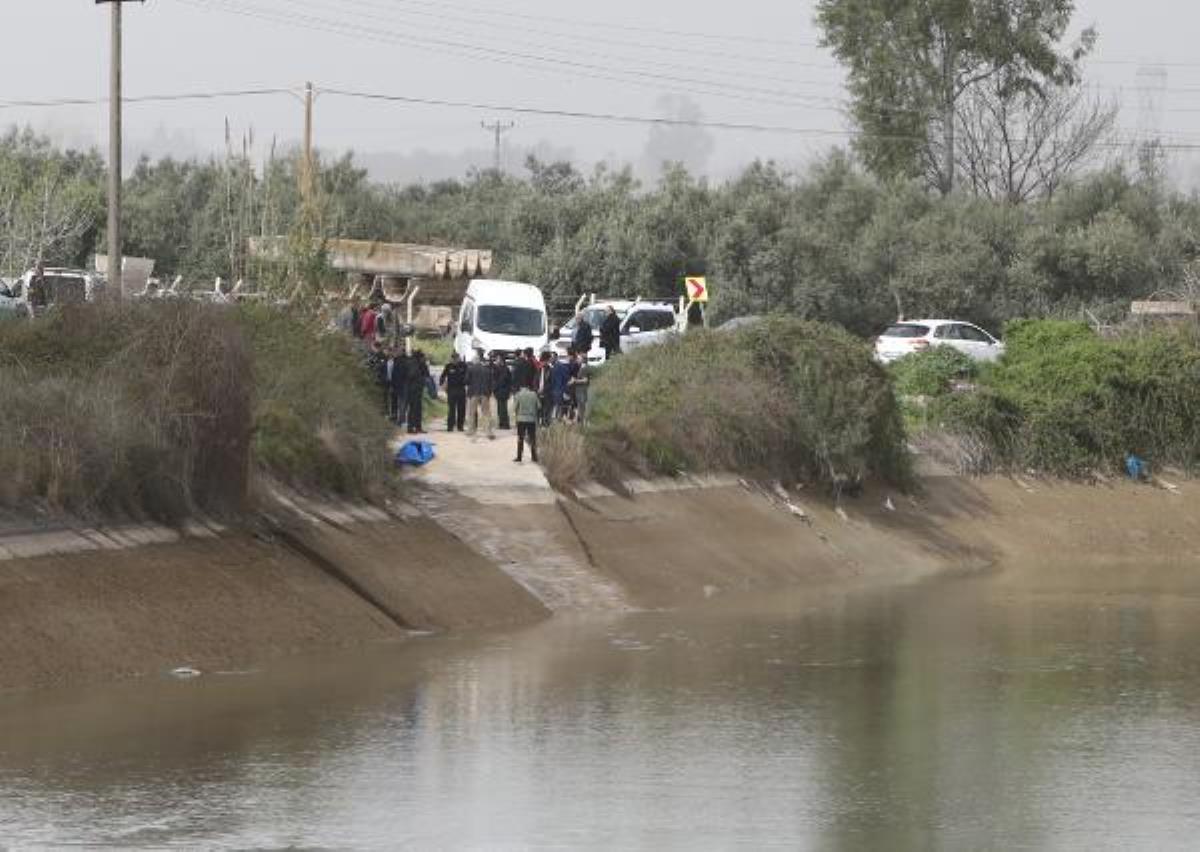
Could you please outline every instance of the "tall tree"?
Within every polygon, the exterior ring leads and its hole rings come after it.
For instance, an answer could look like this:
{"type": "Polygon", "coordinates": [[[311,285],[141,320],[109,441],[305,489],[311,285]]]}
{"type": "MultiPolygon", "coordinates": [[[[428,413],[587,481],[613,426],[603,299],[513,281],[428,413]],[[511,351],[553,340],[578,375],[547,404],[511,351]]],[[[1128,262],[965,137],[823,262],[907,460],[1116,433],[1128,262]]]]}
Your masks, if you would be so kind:
{"type": "Polygon", "coordinates": [[[861,132],[856,146],[869,169],[883,177],[922,177],[945,195],[955,188],[958,157],[956,149],[957,115],[960,100],[978,85],[1004,74],[1007,93],[1042,92],[1050,85],[1070,85],[1078,80],[1078,62],[1093,46],[1095,34],[1087,29],[1076,46],[1064,52],[1060,47],[1074,10],[1074,0],[818,0],[816,18],[824,34],[823,42],[848,67],[853,116],[861,132]]]}

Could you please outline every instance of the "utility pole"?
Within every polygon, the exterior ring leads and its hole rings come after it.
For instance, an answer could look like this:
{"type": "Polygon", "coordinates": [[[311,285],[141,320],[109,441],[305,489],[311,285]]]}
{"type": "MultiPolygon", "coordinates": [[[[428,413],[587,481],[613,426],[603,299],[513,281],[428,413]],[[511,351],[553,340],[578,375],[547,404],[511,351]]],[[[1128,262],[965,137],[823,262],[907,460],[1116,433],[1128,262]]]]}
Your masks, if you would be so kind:
{"type": "Polygon", "coordinates": [[[123,252],[121,225],[122,161],[122,5],[126,2],[144,2],[144,0],[95,0],[97,5],[111,3],[110,109],[110,129],[108,205],[108,281],[111,289],[114,272],[117,277],[120,295],[124,298],[123,252]]]}
{"type": "Polygon", "coordinates": [[[486,122],[481,122],[482,128],[494,133],[494,156],[493,169],[498,175],[501,170],[501,145],[502,135],[515,127],[515,122],[503,122],[498,120],[490,124],[486,122]]]}
{"type": "Polygon", "coordinates": [[[315,96],[313,83],[307,82],[305,86],[305,93],[304,100],[305,108],[303,161],[303,184],[302,191],[305,202],[311,204],[314,193],[313,131],[313,113],[315,96]]]}

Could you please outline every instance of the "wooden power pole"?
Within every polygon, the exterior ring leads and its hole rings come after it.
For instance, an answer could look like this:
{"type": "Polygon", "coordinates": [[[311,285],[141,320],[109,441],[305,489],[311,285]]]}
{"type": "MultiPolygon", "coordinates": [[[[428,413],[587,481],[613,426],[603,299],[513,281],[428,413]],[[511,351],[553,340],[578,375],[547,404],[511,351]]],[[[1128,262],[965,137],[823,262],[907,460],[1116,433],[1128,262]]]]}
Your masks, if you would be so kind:
{"type": "Polygon", "coordinates": [[[97,5],[107,3],[111,5],[110,108],[110,120],[107,235],[108,239],[108,280],[110,289],[114,285],[113,275],[117,276],[116,282],[121,297],[125,296],[123,272],[123,248],[121,227],[122,189],[122,7],[125,2],[144,2],[144,0],[95,0],[97,5]]]}
{"type": "Polygon", "coordinates": [[[303,184],[302,191],[305,204],[311,204],[313,200],[315,171],[313,157],[313,113],[315,96],[313,83],[307,82],[305,86],[304,104],[305,108],[303,154],[303,184]]]}

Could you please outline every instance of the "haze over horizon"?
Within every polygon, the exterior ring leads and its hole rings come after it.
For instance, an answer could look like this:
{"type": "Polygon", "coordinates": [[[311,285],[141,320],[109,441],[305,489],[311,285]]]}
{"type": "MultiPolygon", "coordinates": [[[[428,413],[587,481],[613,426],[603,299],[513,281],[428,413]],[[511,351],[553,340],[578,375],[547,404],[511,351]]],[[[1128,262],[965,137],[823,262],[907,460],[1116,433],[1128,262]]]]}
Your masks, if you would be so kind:
{"type": "MultiPolygon", "coordinates": [[[[504,135],[503,166],[515,172],[529,150],[546,159],[570,159],[585,168],[598,161],[633,165],[642,176],[654,175],[663,159],[679,159],[699,173],[721,178],[760,158],[796,167],[849,140],[841,68],[820,46],[811,3],[753,0],[733,6],[662,0],[649,4],[620,0],[578,12],[546,0],[474,0],[468,5],[422,0],[151,0],[125,7],[125,91],[127,96],[301,87],[307,79],[326,91],[316,102],[316,138],[319,149],[333,156],[350,150],[379,180],[436,180],[492,164],[492,138],[480,123],[499,120],[516,124],[504,135]],[[500,109],[389,102],[330,94],[327,90],[593,114],[700,118],[713,122],[803,129],[804,133],[657,127],[567,116],[519,114],[500,109]]],[[[1087,85],[1123,104],[1119,123],[1122,142],[1156,134],[1182,148],[1170,152],[1175,174],[1192,175],[1199,160],[1200,114],[1200,62],[1191,62],[1188,23],[1200,22],[1200,12],[1166,0],[1130,4],[1111,0],[1078,0],[1073,32],[1095,25],[1101,38],[1086,68],[1087,85]]],[[[53,59],[48,59],[45,38],[12,38],[0,60],[6,90],[0,102],[0,126],[29,126],[64,145],[102,147],[108,130],[104,104],[20,107],[13,101],[102,98],[107,94],[108,9],[61,2],[11,8],[4,16],[9,32],[54,33],[53,59]]],[[[274,139],[282,149],[299,144],[303,114],[299,97],[277,94],[167,103],[130,103],[125,112],[127,166],[142,156],[205,156],[224,150],[227,123],[235,140],[253,133],[256,156],[265,156],[274,139]]]]}

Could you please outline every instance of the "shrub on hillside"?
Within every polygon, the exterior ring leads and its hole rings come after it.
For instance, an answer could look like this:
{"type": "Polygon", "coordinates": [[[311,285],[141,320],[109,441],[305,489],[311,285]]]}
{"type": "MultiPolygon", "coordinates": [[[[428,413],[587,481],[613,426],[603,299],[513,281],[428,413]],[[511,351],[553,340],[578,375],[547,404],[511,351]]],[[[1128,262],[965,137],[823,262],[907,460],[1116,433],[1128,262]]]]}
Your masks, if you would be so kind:
{"type": "Polygon", "coordinates": [[[979,438],[987,443],[991,458],[1006,464],[1071,477],[1120,468],[1127,453],[1135,453],[1157,464],[1195,468],[1200,462],[1200,339],[1195,329],[1161,328],[1112,340],[1101,338],[1084,325],[1055,321],[1029,321],[1009,329],[1007,354],[1001,363],[982,377],[983,392],[965,399],[950,398],[938,402],[931,411],[931,424],[946,433],[979,438]]]}
{"type": "Polygon", "coordinates": [[[0,323],[0,505],[19,511],[42,505],[52,511],[111,517],[144,517],[172,523],[196,511],[233,515],[244,507],[254,466],[293,482],[357,496],[372,491],[385,475],[388,429],[367,376],[346,343],[285,312],[262,308],[238,309],[177,301],[69,305],[33,322],[0,323]]]}
{"type": "Polygon", "coordinates": [[[899,483],[907,479],[908,465],[902,424],[886,372],[874,362],[866,344],[837,327],[782,318],[776,318],[733,332],[695,331],[664,344],[635,351],[616,360],[595,380],[589,438],[607,453],[618,453],[659,473],[727,471],[843,486],[876,477],[899,483]]]}
{"type": "Polygon", "coordinates": [[[250,357],[238,324],[226,313],[183,303],[135,304],[108,303],[65,307],[38,321],[0,325],[0,470],[6,483],[0,497],[9,508],[29,508],[31,503],[84,514],[117,514],[175,520],[196,509],[217,512],[239,508],[246,492],[251,396],[250,357]]]}
{"type": "Polygon", "coordinates": [[[255,464],[293,484],[328,489],[349,496],[363,496],[377,490],[389,468],[385,447],[392,431],[383,415],[381,395],[347,337],[325,332],[314,320],[262,306],[239,307],[238,316],[253,352],[255,400],[252,429],[255,464]]]}
{"type": "Polygon", "coordinates": [[[894,362],[889,367],[897,393],[902,397],[936,397],[948,392],[955,381],[973,379],[978,373],[978,364],[968,356],[948,346],[936,346],[923,351],[908,355],[894,362]]]}

